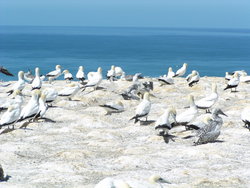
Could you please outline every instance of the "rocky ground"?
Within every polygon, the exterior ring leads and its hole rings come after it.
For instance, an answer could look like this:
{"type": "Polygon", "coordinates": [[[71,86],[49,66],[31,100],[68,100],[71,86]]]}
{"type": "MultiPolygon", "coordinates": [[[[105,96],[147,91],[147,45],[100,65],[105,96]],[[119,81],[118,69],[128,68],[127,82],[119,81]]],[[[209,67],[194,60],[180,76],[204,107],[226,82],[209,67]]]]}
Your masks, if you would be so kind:
{"type": "MultiPolygon", "coordinates": [[[[128,120],[134,115],[138,100],[126,101],[118,94],[127,88],[132,82],[118,81],[111,83],[105,80],[99,85],[105,89],[93,91],[89,87],[83,92],[79,92],[71,101],[63,97],[58,97],[54,104],[55,108],[49,108],[45,116],[57,122],[45,122],[41,121],[28,124],[27,129],[18,129],[22,123],[18,123],[14,131],[0,135],[0,162],[6,175],[11,176],[8,181],[0,182],[0,187],[82,187],[91,188],[106,176],[125,180],[133,188],[159,187],[159,185],[151,185],[147,180],[150,175],[158,174],[172,184],[161,185],[167,187],[250,187],[250,152],[249,148],[250,138],[250,132],[244,127],[239,115],[243,108],[250,104],[250,85],[241,83],[237,92],[223,91],[226,84],[224,78],[208,77],[203,77],[198,84],[190,88],[184,78],[177,78],[174,85],[160,87],[156,79],[152,78],[145,79],[154,81],[154,89],[152,93],[155,97],[151,97],[152,107],[149,116],[150,123],[141,125],[128,120]],[[173,128],[170,132],[175,137],[167,143],[154,131],[154,122],[169,106],[173,106],[177,109],[177,113],[184,111],[184,107],[188,105],[187,94],[193,94],[196,100],[208,95],[211,91],[211,83],[217,83],[220,98],[215,106],[221,108],[229,117],[223,117],[224,123],[219,137],[216,142],[194,146],[194,139],[183,139],[183,137],[190,135],[192,131],[185,131],[184,127],[173,128]],[[114,100],[121,100],[125,107],[125,112],[105,115],[106,111],[98,105],[114,100]]],[[[55,81],[52,86],[46,82],[42,88],[53,87],[59,91],[66,85],[65,81],[55,81]]],[[[27,85],[23,92],[26,96],[24,100],[29,100],[31,86],[27,85]]],[[[7,88],[3,87],[0,90],[0,97],[4,98],[8,95],[5,93],[11,86],[7,88]]],[[[200,110],[201,115],[204,110],[200,110]]]]}

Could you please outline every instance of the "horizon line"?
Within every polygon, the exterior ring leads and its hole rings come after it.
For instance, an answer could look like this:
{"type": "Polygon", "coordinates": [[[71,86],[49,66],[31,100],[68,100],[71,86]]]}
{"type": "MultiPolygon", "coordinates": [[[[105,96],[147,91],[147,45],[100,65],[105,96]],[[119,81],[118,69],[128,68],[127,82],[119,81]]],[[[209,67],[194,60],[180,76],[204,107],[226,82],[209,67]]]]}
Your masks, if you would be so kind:
{"type": "Polygon", "coordinates": [[[71,25],[1,25],[0,23],[0,27],[78,27],[95,28],[140,28],[144,29],[143,28],[166,29],[201,29],[222,30],[220,29],[233,30],[250,30],[250,28],[238,28],[220,27],[184,27],[186,26],[182,27],[178,26],[173,27],[167,26],[89,26],[71,25]]]}

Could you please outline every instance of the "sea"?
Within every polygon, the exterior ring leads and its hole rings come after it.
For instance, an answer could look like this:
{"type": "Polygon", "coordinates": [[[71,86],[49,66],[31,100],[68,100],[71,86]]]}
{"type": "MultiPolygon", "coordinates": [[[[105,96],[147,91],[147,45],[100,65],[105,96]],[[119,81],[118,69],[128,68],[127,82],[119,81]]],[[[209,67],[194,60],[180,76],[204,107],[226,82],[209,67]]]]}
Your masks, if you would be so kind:
{"type": "Polygon", "coordinates": [[[110,69],[111,65],[120,66],[128,74],[142,73],[145,76],[156,77],[166,74],[170,66],[175,72],[185,61],[188,65],[187,75],[193,70],[197,70],[201,76],[216,76],[223,77],[226,72],[231,72],[237,70],[244,70],[250,74],[250,29],[210,29],[188,28],[158,28],[114,27],[85,27],[43,26],[0,26],[0,65],[6,68],[16,76],[10,77],[0,74],[0,81],[16,80],[18,71],[22,70],[26,73],[29,69],[34,72],[35,67],[40,67],[41,74],[45,74],[55,69],[56,64],[61,65],[63,69],[68,69],[74,76],[80,65],[84,66],[86,74],[90,71],[96,71],[98,67],[103,67],[103,76],[110,69]]]}

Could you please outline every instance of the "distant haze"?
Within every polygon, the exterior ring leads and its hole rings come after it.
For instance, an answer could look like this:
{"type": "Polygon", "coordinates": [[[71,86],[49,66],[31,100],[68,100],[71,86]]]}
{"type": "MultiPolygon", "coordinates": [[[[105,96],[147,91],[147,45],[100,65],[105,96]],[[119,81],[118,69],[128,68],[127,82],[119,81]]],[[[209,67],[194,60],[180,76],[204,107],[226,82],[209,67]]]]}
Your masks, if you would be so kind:
{"type": "Polygon", "coordinates": [[[210,28],[250,28],[250,0],[98,0],[41,0],[0,0],[0,25],[29,25],[34,26],[38,25],[51,26],[109,26],[124,27],[128,26],[137,27],[167,27],[210,28]]]}

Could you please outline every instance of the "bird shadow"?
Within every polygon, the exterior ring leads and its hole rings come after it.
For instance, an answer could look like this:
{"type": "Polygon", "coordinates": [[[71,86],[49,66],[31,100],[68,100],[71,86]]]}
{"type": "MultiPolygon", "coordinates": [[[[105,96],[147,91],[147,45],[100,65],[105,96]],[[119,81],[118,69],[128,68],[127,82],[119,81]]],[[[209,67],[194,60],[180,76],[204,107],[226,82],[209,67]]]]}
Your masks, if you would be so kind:
{"type": "Polygon", "coordinates": [[[151,124],[155,122],[155,120],[149,120],[145,121],[140,121],[140,125],[142,126],[146,126],[151,124]]]}
{"type": "Polygon", "coordinates": [[[0,133],[1,136],[1,134],[5,134],[11,132],[15,130],[14,128],[9,128],[9,127],[5,129],[0,133]]]}
{"type": "Polygon", "coordinates": [[[176,136],[168,134],[169,135],[164,135],[162,136],[165,143],[168,144],[170,140],[174,142],[176,141],[172,138],[175,138],[176,136]]]}

